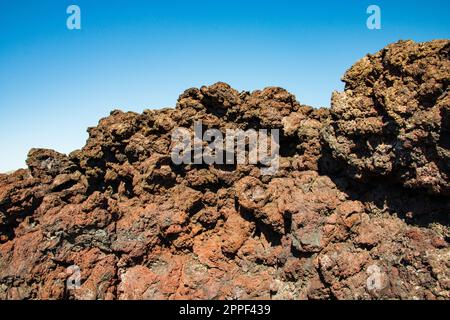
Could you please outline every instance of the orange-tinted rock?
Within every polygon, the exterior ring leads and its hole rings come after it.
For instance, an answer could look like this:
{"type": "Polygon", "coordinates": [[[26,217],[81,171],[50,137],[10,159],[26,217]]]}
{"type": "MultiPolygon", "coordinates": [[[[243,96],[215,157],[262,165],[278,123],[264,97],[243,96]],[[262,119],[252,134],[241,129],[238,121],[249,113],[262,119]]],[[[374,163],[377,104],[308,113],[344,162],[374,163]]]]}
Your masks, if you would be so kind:
{"type": "Polygon", "coordinates": [[[89,138],[83,148],[66,155],[48,149],[31,149],[27,161],[29,169],[0,175],[0,299],[448,299],[450,290],[448,191],[450,110],[448,93],[449,67],[449,40],[425,43],[399,42],[359,61],[344,76],[345,92],[333,94],[331,109],[316,109],[300,104],[293,95],[281,88],[272,87],[252,92],[239,92],[224,83],[186,90],[179,98],[175,109],[147,110],[140,114],[116,110],[89,131],[89,138]],[[280,129],[279,170],[272,176],[262,175],[260,165],[174,164],[171,159],[171,131],[178,126],[193,131],[193,123],[199,120],[210,129],[280,129]],[[70,288],[67,281],[78,274],[79,269],[79,288],[70,288]]]}

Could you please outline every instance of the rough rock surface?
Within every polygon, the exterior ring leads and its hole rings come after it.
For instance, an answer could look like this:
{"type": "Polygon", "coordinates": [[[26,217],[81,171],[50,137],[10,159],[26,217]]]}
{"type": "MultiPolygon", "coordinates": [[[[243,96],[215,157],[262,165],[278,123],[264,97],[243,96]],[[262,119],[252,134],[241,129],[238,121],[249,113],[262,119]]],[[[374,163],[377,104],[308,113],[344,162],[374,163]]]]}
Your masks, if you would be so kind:
{"type": "Polygon", "coordinates": [[[359,61],[344,75],[345,91],[333,94],[331,109],[315,109],[298,103],[293,95],[281,88],[267,88],[261,91],[240,93],[223,83],[187,90],[179,98],[175,109],[148,110],[141,114],[114,111],[89,130],[89,138],[84,148],[67,156],[51,150],[32,149],[27,160],[29,168],[0,176],[0,299],[416,299],[450,299],[449,209],[450,105],[448,86],[450,79],[450,41],[443,40],[426,43],[399,42],[359,61]],[[280,168],[274,176],[263,176],[258,165],[175,165],[170,158],[172,130],[177,127],[192,129],[195,120],[202,120],[204,127],[222,129],[280,129],[280,168]],[[79,266],[82,286],[74,290],[66,287],[73,265],[79,266]]]}
{"type": "Polygon", "coordinates": [[[450,128],[450,96],[448,90],[450,79],[450,42],[442,40],[429,43],[400,42],[389,46],[374,55],[368,55],[355,64],[345,75],[343,79],[346,85],[344,93],[333,93],[331,111],[332,123],[327,129],[324,137],[334,156],[344,161],[349,167],[349,174],[358,178],[384,177],[398,181],[407,187],[427,189],[430,193],[450,196],[449,178],[450,166],[450,142],[448,133],[450,128]]]}

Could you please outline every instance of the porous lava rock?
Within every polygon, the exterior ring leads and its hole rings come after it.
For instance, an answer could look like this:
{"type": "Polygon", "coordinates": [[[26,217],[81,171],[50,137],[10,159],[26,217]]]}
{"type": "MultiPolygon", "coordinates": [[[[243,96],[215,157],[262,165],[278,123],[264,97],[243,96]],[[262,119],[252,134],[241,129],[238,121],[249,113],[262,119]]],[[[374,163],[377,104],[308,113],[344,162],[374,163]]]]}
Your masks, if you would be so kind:
{"type": "Polygon", "coordinates": [[[140,114],[115,110],[95,127],[88,129],[89,138],[83,148],[66,155],[51,150],[31,149],[27,160],[28,168],[0,176],[0,299],[449,299],[450,285],[449,210],[450,108],[448,86],[450,77],[449,40],[426,42],[400,41],[358,61],[344,76],[345,91],[333,93],[331,109],[317,109],[301,104],[285,89],[272,87],[252,92],[238,92],[225,83],[189,89],[181,94],[174,109],[147,110],[140,114]],[[174,164],[171,158],[173,129],[182,127],[193,132],[194,123],[200,120],[206,128],[227,129],[280,129],[280,167],[274,175],[263,175],[260,165],[174,164]],[[74,276],[74,266],[79,267],[80,287],[68,287],[68,279],[74,276]]]}

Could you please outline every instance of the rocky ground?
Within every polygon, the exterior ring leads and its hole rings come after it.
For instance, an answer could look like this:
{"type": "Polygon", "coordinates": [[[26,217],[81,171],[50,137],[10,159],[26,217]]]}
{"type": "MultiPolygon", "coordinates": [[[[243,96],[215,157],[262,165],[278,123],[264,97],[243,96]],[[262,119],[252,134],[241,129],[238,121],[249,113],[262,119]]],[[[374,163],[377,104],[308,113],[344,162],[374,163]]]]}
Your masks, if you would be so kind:
{"type": "Polygon", "coordinates": [[[89,130],[89,138],[84,148],[67,156],[51,150],[32,149],[27,159],[28,169],[0,176],[0,299],[450,299],[449,209],[450,139],[450,40],[425,43],[398,42],[360,60],[344,74],[345,91],[333,93],[331,109],[316,109],[300,104],[287,90],[272,87],[259,91],[240,93],[223,83],[186,90],[179,98],[175,109],[147,110],[142,114],[114,111],[89,130]],[[262,176],[260,165],[175,165],[170,158],[172,130],[176,127],[192,128],[195,120],[201,120],[207,128],[281,129],[280,168],[274,176],[262,176]],[[66,287],[74,264],[81,271],[81,286],[75,290],[66,287]]]}

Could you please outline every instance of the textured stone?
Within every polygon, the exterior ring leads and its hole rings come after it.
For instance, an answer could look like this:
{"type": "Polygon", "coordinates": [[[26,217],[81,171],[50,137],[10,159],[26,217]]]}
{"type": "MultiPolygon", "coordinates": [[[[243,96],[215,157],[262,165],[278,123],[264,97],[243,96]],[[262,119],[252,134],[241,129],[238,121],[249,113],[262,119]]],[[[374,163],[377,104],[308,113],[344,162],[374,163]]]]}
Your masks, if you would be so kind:
{"type": "Polygon", "coordinates": [[[316,109],[301,104],[286,90],[272,87],[252,92],[239,92],[224,83],[186,90],[179,98],[175,109],[147,110],[140,114],[115,110],[95,127],[88,129],[89,137],[85,146],[67,156],[51,150],[32,149],[27,159],[28,169],[0,176],[0,299],[449,299],[450,290],[449,257],[449,145],[450,111],[448,89],[450,75],[449,40],[424,43],[398,42],[357,62],[344,76],[345,91],[333,94],[331,109],[316,109]],[[263,176],[258,165],[175,165],[171,160],[171,132],[176,126],[191,130],[198,119],[208,128],[227,129],[280,129],[280,167],[274,176],[263,176]],[[80,268],[80,289],[67,288],[68,267],[74,265],[80,268]]]}

